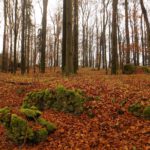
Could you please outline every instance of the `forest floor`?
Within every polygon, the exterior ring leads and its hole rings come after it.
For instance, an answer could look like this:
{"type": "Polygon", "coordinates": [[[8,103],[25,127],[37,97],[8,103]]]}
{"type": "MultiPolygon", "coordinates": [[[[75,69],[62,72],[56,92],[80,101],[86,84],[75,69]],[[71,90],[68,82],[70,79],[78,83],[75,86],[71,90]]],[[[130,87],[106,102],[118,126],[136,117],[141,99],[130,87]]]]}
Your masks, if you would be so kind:
{"type": "MultiPolygon", "coordinates": [[[[75,88],[80,89],[86,93],[89,96],[93,97],[92,105],[95,106],[95,118],[90,118],[85,115],[77,116],[60,112],[57,112],[53,110],[48,110],[43,112],[42,116],[46,119],[56,124],[58,128],[54,133],[50,135],[46,141],[35,145],[25,145],[20,149],[27,150],[96,150],[150,150],[150,121],[139,118],[134,116],[128,112],[128,106],[136,102],[149,103],[150,105],[150,76],[141,74],[139,75],[118,75],[116,76],[106,75],[102,72],[92,70],[88,69],[81,69],[78,74],[79,75],[68,77],[62,77],[60,71],[49,71],[44,75],[39,74],[33,75],[32,74],[23,76],[19,75],[15,75],[7,74],[0,73],[0,108],[7,106],[11,107],[14,113],[18,111],[22,103],[25,96],[28,92],[37,90],[57,87],[59,85],[63,85],[68,88],[75,88]],[[122,115],[117,113],[118,109],[120,109],[124,112],[122,115]],[[126,103],[122,107],[121,104],[126,99],[126,103]],[[20,90],[24,92],[19,93],[20,90]]],[[[21,148],[13,143],[6,138],[5,129],[0,125],[0,150],[17,150],[21,148]]]]}

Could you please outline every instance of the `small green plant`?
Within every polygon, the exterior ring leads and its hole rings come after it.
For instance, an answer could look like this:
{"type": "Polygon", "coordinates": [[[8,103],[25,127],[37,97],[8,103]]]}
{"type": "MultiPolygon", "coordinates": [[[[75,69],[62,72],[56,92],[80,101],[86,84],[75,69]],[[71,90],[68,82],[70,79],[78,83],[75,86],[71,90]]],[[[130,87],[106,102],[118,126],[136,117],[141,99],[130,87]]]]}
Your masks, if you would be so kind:
{"type": "Polygon", "coordinates": [[[141,115],[143,111],[143,106],[141,104],[137,103],[134,103],[136,104],[131,104],[133,105],[129,106],[128,111],[132,113],[137,116],[141,116],[141,115]]]}
{"type": "Polygon", "coordinates": [[[125,99],[121,101],[120,104],[121,107],[125,106],[126,102],[127,104],[128,99],[125,99]]]}
{"type": "Polygon", "coordinates": [[[129,106],[128,111],[135,115],[136,116],[141,117],[146,119],[150,119],[150,106],[144,106],[139,103],[134,103],[136,104],[131,104],[133,105],[129,106]]]}
{"type": "Polygon", "coordinates": [[[143,111],[143,116],[148,119],[150,119],[150,106],[146,106],[143,111]]]}

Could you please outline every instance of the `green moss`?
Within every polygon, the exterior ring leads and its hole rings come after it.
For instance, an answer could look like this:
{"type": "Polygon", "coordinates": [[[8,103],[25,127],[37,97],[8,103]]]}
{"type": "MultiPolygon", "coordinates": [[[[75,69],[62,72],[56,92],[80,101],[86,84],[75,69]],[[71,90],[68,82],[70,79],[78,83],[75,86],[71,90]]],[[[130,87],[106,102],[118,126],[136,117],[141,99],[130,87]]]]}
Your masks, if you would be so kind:
{"type": "Polygon", "coordinates": [[[36,137],[35,136],[34,132],[32,128],[28,127],[27,130],[27,142],[33,143],[34,142],[36,137]]]}
{"type": "Polygon", "coordinates": [[[150,119],[150,106],[146,106],[143,111],[143,116],[148,119],[150,119]]]}
{"type": "Polygon", "coordinates": [[[7,107],[0,109],[0,123],[2,123],[6,129],[7,131],[7,135],[9,138],[10,139],[17,144],[21,144],[25,142],[34,143],[40,142],[46,139],[49,134],[56,130],[56,126],[54,124],[50,123],[44,119],[42,118],[38,118],[41,114],[41,113],[36,107],[32,106],[30,109],[26,108],[21,108],[21,112],[27,116],[27,118],[34,118],[33,122],[34,121],[40,125],[41,125],[42,129],[38,130],[33,130],[32,127],[29,127],[28,122],[28,121],[20,117],[15,114],[11,114],[10,111],[11,110],[7,107]]]}
{"type": "Polygon", "coordinates": [[[20,109],[21,113],[23,113],[26,117],[30,119],[34,119],[38,118],[41,114],[41,111],[37,110],[38,109],[33,109],[33,107],[30,108],[32,109],[26,108],[22,108],[20,109]]]}
{"type": "Polygon", "coordinates": [[[41,90],[43,91],[29,93],[25,99],[23,104],[22,107],[23,108],[30,108],[33,106],[35,106],[40,110],[52,108],[58,111],[69,112],[69,113],[80,114],[83,112],[83,104],[85,101],[84,97],[80,94],[82,92],[78,90],[69,90],[63,87],[64,86],[60,86],[53,90],[41,90]]]}
{"type": "Polygon", "coordinates": [[[125,99],[121,101],[120,104],[121,107],[125,106],[126,102],[127,104],[128,99],[125,99]]]}
{"type": "Polygon", "coordinates": [[[131,74],[135,73],[136,69],[136,67],[134,65],[130,64],[126,64],[125,66],[124,64],[123,70],[123,74],[131,74]]]}
{"type": "Polygon", "coordinates": [[[56,101],[53,106],[53,108],[56,108],[58,110],[71,113],[77,114],[81,114],[83,111],[83,104],[85,100],[81,94],[76,90],[68,90],[63,87],[60,87],[56,89],[56,101]]]}
{"type": "Polygon", "coordinates": [[[36,142],[41,142],[47,139],[48,135],[48,132],[46,128],[43,128],[35,131],[35,138],[36,136],[35,141],[36,142]]]}
{"type": "Polygon", "coordinates": [[[51,133],[56,130],[56,125],[47,121],[43,118],[38,118],[37,121],[39,124],[47,129],[48,133],[51,133]]]}
{"type": "Polygon", "coordinates": [[[129,105],[128,111],[132,113],[137,116],[141,116],[143,110],[143,106],[141,105],[142,104],[136,103],[134,104],[130,106],[129,105]]]}
{"type": "Polygon", "coordinates": [[[24,100],[23,105],[22,103],[22,108],[31,108],[33,106],[37,107],[39,110],[43,110],[47,107],[47,103],[48,101],[51,97],[51,92],[48,90],[41,90],[43,91],[35,92],[30,92],[26,97],[24,100]]]}
{"type": "Polygon", "coordinates": [[[24,142],[25,139],[27,134],[27,130],[28,126],[27,125],[27,121],[14,114],[11,115],[11,119],[10,128],[8,130],[8,135],[14,142],[19,144],[24,142]]]}
{"type": "Polygon", "coordinates": [[[0,109],[0,114],[5,114],[10,113],[10,111],[9,107],[5,107],[0,109]]]}
{"type": "Polygon", "coordinates": [[[8,137],[13,141],[18,144],[21,144],[25,142],[23,141],[31,143],[36,143],[46,140],[47,136],[48,138],[49,133],[54,132],[52,131],[56,130],[56,126],[53,124],[48,122],[42,118],[38,118],[37,121],[41,126],[42,128],[37,130],[33,130],[32,128],[28,126],[27,121],[21,118],[14,114],[12,114],[11,119],[11,121],[10,128],[7,129],[8,137]]]}
{"type": "Polygon", "coordinates": [[[11,119],[10,109],[7,107],[0,109],[0,123],[2,124],[7,128],[8,128],[10,123],[11,119]]]}
{"type": "Polygon", "coordinates": [[[145,66],[141,66],[140,68],[142,69],[144,73],[149,74],[150,72],[150,68],[149,68],[145,66]]]}

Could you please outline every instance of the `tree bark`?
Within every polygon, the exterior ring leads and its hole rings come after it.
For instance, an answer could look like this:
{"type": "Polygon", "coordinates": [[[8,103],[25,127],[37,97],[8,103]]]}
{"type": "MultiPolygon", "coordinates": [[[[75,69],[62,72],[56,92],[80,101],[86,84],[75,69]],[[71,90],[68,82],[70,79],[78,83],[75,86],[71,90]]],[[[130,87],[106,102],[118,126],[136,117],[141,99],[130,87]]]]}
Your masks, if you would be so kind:
{"type": "Polygon", "coordinates": [[[147,30],[147,41],[148,55],[148,65],[150,65],[150,24],[148,19],[148,15],[146,9],[144,5],[143,0],[140,0],[140,3],[143,15],[144,15],[144,19],[146,24],[147,30]]]}
{"type": "Polygon", "coordinates": [[[47,12],[48,0],[43,0],[43,10],[42,25],[42,36],[41,51],[41,62],[40,69],[41,73],[45,73],[45,56],[46,42],[46,34],[47,20],[47,12]]]}
{"type": "Polygon", "coordinates": [[[129,23],[128,18],[128,0],[125,0],[125,23],[126,37],[127,50],[126,55],[126,63],[129,64],[130,62],[130,44],[129,31],[129,25],[128,21],[129,23]]]}
{"type": "Polygon", "coordinates": [[[113,74],[117,74],[118,66],[118,61],[117,46],[117,10],[118,0],[113,0],[112,6],[113,10],[112,15],[113,13],[112,18],[112,64],[111,73],[113,74]]]}

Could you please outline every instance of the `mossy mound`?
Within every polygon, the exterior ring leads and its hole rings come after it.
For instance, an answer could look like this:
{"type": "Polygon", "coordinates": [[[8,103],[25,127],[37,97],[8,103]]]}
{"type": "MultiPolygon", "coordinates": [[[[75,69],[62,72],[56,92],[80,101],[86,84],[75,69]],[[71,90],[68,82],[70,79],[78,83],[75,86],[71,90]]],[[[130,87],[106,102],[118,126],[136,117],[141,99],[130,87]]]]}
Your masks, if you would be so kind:
{"type": "Polygon", "coordinates": [[[124,64],[123,70],[123,74],[149,74],[150,72],[150,68],[146,66],[135,66],[132,64],[126,64],[125,66],[124,64]]]}
{"type": "Polygon", "coordinates": [[[136,72],[134,73],[139,73],[144,74],[142,73],[146,74],[149,74],[150,72],[150,68],[146,66],[137,66],[136,68],[136,72]]]}
{"type": "Polygon", "coordinates": [[[10,109],[7,107],[0,109],[0,123],[4,125],[4,126],[8,128],[10,126],[10,122],[11,116],[10,109]]]}
{"type": "Polygon", "coordinates": [[[65,88],[62,85],[54,90],[44,90],[37,92],[32,92],[27,95],[23,103],[22,108],[30,108],[34,106],[38,108],[40,110],[48,109],[51,108],[55,109],[59,111],[67,112],[75,114],[81,114],[84,110],[83,105],[85,101],[85,99],[83,95],[82,96],[81,91],[75,90],[69,90],[65,88]]]}
{"type": "Polygon", "coordinates": [[[38,118],[37,120],[38,124],[39,124],[47,129],[48,133],[52,133],[53,132],[57,129],[55,124],[51,123],[47,121],[43,118],[38,118]]]}
{"type": "Polygon", "coordinates": [[[46,128],[41,128],[41,129],[34,131],[35,136],[34,140],[36,141],[33,141],[38,143],[43,141],[47,139],[48,135],[48,132],[46,128]]]}
{"type": "Polygon", "coordinates": [[[132,113],[133,115],[147,119],[150,119],[150,106],[144,106],[139,103],[134,103],[136,104],[131,104],[133,105],[129,106],[128,111],[132,113]]]}
{"type": "Polygon", "coordinates": [[[35,107],[31,107],[30,109],[28,108],[21,108],[20,111],[22,113],[29,119],[34,119],[34,120],[40,116],[41,116],[41,111],[40,111],[35,107]]]}
{"type": "Polygon", "coordinates": [[[134,65],[130,64],[126,64],[125,66],[124,64],[123,70],[123,74],[131,74],[135,73],[136,69],[136,67],[134,65]]]}
{"type": "Polygon", "coordinates": [[[42,91],[35,92],[31,92],[28,94],[27,95],[24,100],[22,107],[23,108],[32,108],[30,107],[34,106],[38,109],[40,110],[44,110],[47,106],[47,100],[51,99],[52,97],[51,92],[48,90],[40,90],[42,91]]]}
{"type": "Polygon", "coordinates": [[[10,127],[8,128],[7,129],[8,133],[8,137],[13,141],[18,144],[20,144],[26,141],[27,140],[32,140],[30,139],[34,138],[34,134],[32,129],[29,127],[28,126],[27,121],[18,116],[14,114],[11,115],[10,127]]]}
{"type": "MultiPolygon", "coordinates": [[[[32,126],[29,125],[28,121],[20,117],[15,114],[11,114],[9,108],[5,107],[7,108],[0,109],[0,123],[6,128],[8,137],[14,142],[17,144],[30,143],[37,143],[43,141],[47,139],[48,135],[56,130],[56,126],[53,124],[47,121],[43,118],[35,118],[38,120],[34,121],[34,125],[32,126]],[[40,129],[35,129],[35,125],[38,124],[40,127],[40,129]]],[[[28,112],[28,113],[32,110],[26,112],[28,112]]],[[[27,116],[30,117],[32,116],[27,116]]]]}

